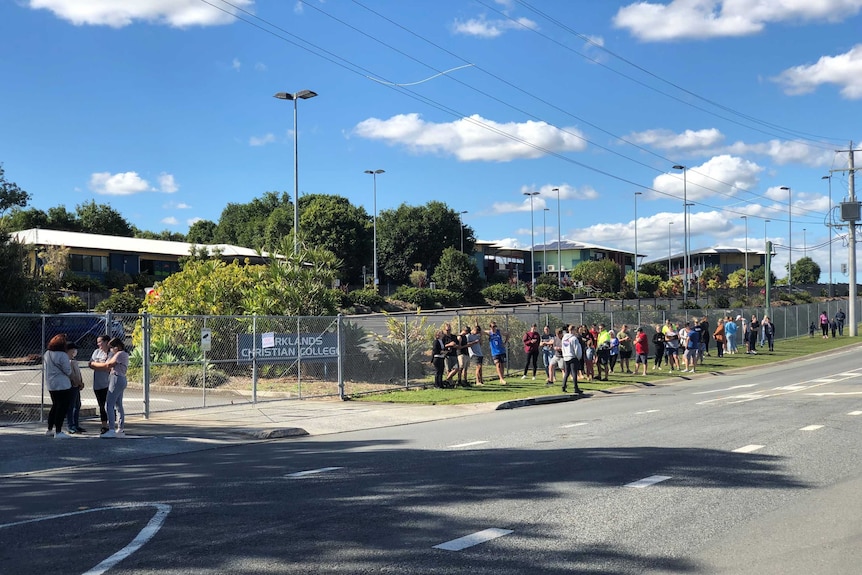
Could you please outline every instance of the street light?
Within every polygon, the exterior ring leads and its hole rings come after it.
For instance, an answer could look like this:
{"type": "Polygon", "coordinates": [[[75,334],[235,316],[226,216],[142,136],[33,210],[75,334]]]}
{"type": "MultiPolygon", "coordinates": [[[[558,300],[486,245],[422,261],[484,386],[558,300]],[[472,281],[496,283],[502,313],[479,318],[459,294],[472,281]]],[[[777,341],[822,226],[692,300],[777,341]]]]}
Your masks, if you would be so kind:
{"type": "Polygon", "coordinates": [[[378,290],[378,286],[379,282],[378,277],[377,252],[376,229],[377,208],[376,205],[376,176],[385,173],[385,171],[381,169],[375,170],[365,170],[364,173],[372,175],[373,181],[373,286],[375,291],[378,290]]]}
{"type": "Polygon", "coordinates": [[[461,252],[464,253],[463,223],[462,219],[462,215],[468,213],[466,210],[458,212],[460,232],[460,238],[461,252]]]}
{"type": "Polygon", "coordinates": [[[298,253],[298,229],[299,225],[298,216],[298,139],[297,116],[297,101],[300,99],[309,99],[317,96],[318,94],[309,90],[302,90],[296,93],[280,92],[275,94],[274,98],[285,100],[292,100],[294,103],[294,199],[294,254],[298,253]]]}
{"type": "Polygon", "coordinates": [[[557,264],[558,278],[558,287],[562,287],[561,276],[561,221],[560,198],[560,192],[559,188],[555,188],[551,189],[557,193],[558,215],[558,240],[557,244],[558,258],[557,264]]]}
{"type": "Polygon", "coordinates": [[[547,257],[546,228],[546,219],[547,213],[551,209],[546,207],[543,210],[543,273],[547,273],[547,257]]]}
{"type": "Polygon", "coordinates": [[[638,281],[638,244],[637,221],[638,221],[637,214],[637,202],[638,196],[642,195],[642,192],[634,192],[634,241],[635,246],[634,263],[635,289],[636,299],[639,300],[638,281]]]}
{"type": "Polygon", "coordinates": [[[790,187],[782,186],[780,189],[788,192],[788,276],[787,281],[788,285],[788,289],[790,289],[792,282],[792,192],[790,187]]]}
{"type": "Polygon", "coordinates": [[[745,252],[744,257],[745,273],[745,277],[746,295],[748,295],[749,283],[749,273],[748,250],[748,215],[744,215],[740,217],[745,220],[745,252]]]}
{"type": "Polygon", "coordinates": [[[832,266],[832,203],[831,174],[820,178],[828,180],[829,198],[828,221],[827,225],[829,238],[829,285],[828,294],[831,298],[834,295],[833,290],[833,280],[832,275],[833,271],[832,266]]]}
{"type": "Polygon", "coordinates": [[[803,258],[808,256],[807,255],[807,247],[806,249],[807,243],[806,236],[807,228],[803,228],[803,258]]]}
{"type": "Polygon", "coordinates": [[[689,279],[688,275],[689,269],[688,229],[688,218],[687,185],[687,170],[686,166],[678,164],[671,167],[676,170],[682,170],[684,183],[684,253],[683,264],[685,269],[683,278],[684,284],[684,292],[683,297],[685,306],[687,299],[689,283],[689,279]]]}
{"type": "Polygon", "coordinates": [[[672,279],[671,278],[671,227],[673,224],[673,222],[668,222],[668,280],[672,279]]]}
{"type": "Polygon", "coordinates": [[[523,195],[529,196],[530,200],[531,224],[531,294],[535,287],[535,273],[534,250],[534,235],[533,212],[533,198],[540,193],[537,191],[533,192],[523,192],[523,195]]]}

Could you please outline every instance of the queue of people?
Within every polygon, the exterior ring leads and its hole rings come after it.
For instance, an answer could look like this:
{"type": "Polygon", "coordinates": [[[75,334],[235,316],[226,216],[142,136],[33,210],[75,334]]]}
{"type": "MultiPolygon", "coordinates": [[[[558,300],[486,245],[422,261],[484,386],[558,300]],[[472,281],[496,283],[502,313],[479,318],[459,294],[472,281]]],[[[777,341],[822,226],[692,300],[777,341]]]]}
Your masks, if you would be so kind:
{"type": "MultiPolygon", "coordinates": [[[[80,423],[81,392],[85,386],[77,357],[78,347],[74,342],[67,341],[66,334],[58,334],[50,340],[43,358],[44,381],[52,402],[49,413],[47,435],[59,439],[66,439],[74,435],[88,432],[80,423]],[[62,431],[64,421],[67,425],[67,432],[62,431]]],[[[130,358],[121,339],[102,335],[97,338],[97,346],[88,363],[88,367],[93,370],[93,391],[98,405],[101,424],[100,438],[124,437],[125,412],[123,406],[123,397],[127,384],[126,374],[130,358]]]]}

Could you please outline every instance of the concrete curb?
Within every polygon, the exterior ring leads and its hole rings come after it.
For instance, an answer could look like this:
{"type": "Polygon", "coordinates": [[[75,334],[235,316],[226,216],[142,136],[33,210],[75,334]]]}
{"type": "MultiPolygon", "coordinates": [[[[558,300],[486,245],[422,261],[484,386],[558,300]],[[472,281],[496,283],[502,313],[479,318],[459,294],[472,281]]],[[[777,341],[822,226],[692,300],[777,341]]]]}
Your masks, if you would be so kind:
{"type": "Polygon", "coordinates": [[[508,401],[499,405],[496,410],[512,409],[531,406],[558,403],[575,401],[581,398],[585,398],[590,396],[583,394],[579,395],[569,394],[564,395],[560,395],[542,396],[508,401]]]}
{"type": "Polygon", "coordinates": [[[305,429],[299,428],[275,428],[273,429],[254,429],[242,430],[239,432],[243,435],[250,436],[256,439],[272,439],[288,437],[306,436],[310,435],[305,429]]]}

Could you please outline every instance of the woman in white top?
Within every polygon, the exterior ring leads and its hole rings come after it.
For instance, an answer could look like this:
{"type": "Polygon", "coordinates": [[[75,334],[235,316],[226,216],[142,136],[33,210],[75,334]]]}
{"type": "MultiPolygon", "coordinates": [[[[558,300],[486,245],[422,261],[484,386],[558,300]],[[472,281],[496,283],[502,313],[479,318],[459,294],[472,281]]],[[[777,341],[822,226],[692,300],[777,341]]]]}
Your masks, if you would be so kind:
{"type": "Polygon", "coordinates": [[[48,428],[47,435],[60,439],[69,438],[70,436],[62,432],[62,426],[65,419],[71,397],[71,381],[72,369],[71,362],[66,350],[67,343],[65,334],[58,334],[49,341],[43,360],[44,377],[46,387],[51,397],[52,403],[48,417],[48,428]]]}
{"type": "Polygon", "coordinates": [[[125,414],[123,406],[123,395],[127,385],[126,375],[129,362],[129,355],[125,350],[124,342],[119,338],[113,338],[108,345],[112,354],[106,362],[91,362],[91,367],[96,368],[110,367],[109,384],[106,405],[108,420],[108,430],[101,434],[101,438],[109,438],[124,437],[124,426],[125,414]],[[119,413],[119,425],[115,427],[116,413],[119,413]]]}

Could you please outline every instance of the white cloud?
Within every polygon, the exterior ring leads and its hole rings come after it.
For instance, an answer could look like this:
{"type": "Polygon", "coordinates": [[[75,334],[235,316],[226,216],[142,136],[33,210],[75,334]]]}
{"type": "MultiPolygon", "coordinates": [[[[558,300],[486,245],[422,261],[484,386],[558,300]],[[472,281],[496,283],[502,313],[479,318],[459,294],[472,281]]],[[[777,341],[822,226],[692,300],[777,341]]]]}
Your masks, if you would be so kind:
{"type": "MultiPolygon", "coordinates": [[[[520,190],[522,194],[530,192],[538,192],[537,196],[533,196],[533,208],[537,218],[542,217],[541,211],[546,207],[556,210],[557,204],[557,194],[555,190],[559,189],[560,200],[590,200],[598,198],[599,194],[591,186],[585,185],[579,188],[564,184],[559,185],[544,185],[537,189],[533,186],[522,186],[520,190]]],[[[494,202],[491,207],[491,212],[497,214],[530,211],[530,197],[525,195],[521,202],[494,202]]]]}
{"type": "Polygon", "coordinates": [[[494,244],[500,247],[507,248],[515,248],[520,249],[524,247],[517,238],[502,238],[504,239],[491,240],[494,244]]]}
{"type": "Polygon", "coordinates": [[[835,155],[834,151],[808,145],[803,142],[793,141],[771,140],[763,143],[749,144],[738,142],[722,148],[725,152],[733,155],[752,154],[758,154],[768,156],[778,165],[799,164],[815,167],[831,166],[835,155]]]}
{"type": "Polygon", "coordinates": [[[498,19],[488,20],[483,16],[462,21],[456,19],[453,25],[453,31],[457,34],[480,37],[481,38],[494,38],[498,37],[508,30],[517,30],[538,29],[538,24],[530,19],[521,17],[513,20],[505,19],[498,19]]]}
{"type": "Polygon", "coordinates": [[[453,155],[462,161],[494,161],[503,162],[518,159],[528,159],[542,157],[546,152],[581,151],[587,146],[581,132],[576,128],[571,127],[560,129],[543,122],[529,121],[521,123],[498,123],[475,115],[448,123],[427,123],[416,113],[396,115],[387,120],[370,118],[359,123],[354,129],[354,133],[364,138],[382,140],[392,144],[400,144],[417,153],[433,153],[453,155]]]}
{"type": "Polygon", "coordinates": [[[271,133],[268,133],[263,136],[254,136],[250,137],[249,142],[249,146],[263,146],[267,144],[272,143],[276,141],[275,135],[271,133]]]}
{"type": "MultiPolygon", "coordinates": [[[[755,163],[741,158],[728,155],[720,155],[712,158],[700,166],[691,166],[687,168],[685,180],[681,171],[661,175],[656,177],[653,182],[653,188],[682,199],[685,193],[689,201],[708,198],[718,193],[734,196],[741,191],[753,189],[758,181],[758,174],[764,170],[755,163]]],[[[668,196],[653,193],[648,196],[654,199],[664,199],[668,196]]]]}
{"type": "Polygon", "coordinates": [[[172,216],[162,218],[161,223],[168,225],[175,225],[179,224],[178,219],[172,216]]]}
{"type": "Polygon", "coordinates": [[[160,188],[162,192],[167,193],[174,193],[178,191],[179,187],[176,183],[173,175],[165,173],[161,173],[158,179],[160,188]]]}
{"type": "Polygon", "coordinates": [[[237,58],[233,58],[231,65],[232,69],[237,70],[235,71],[240,71],[242,66],[241,61],[237,58]]]}
{"type": "Polygon", "coordinates": [[[670,130],[656,129],[633,133],[625,138],[639,144],[650,145],[661,149],[674,150],[691,150],[714,146],[723,141],[725,135],[715,128],[696,130],[686,130],[682,133],[676,133],[670,130]]]}
{"type": "Polygon", "coordinates": [[[186,220],[187,225],[191,226],[195,224],[196,222],[201,221],[204,219],[200,217],[194,217],[186,220]]]}
{"type": "MultiPolygon", "coordinates": [[[[29,0],[28,4],[31,9],[47,9],[60,18],[77,25],[100,25],[118,28],[130,25],[136,21],[141,21],[181,28],[192,26],[205,26],[229,24],[234,21],[234,17],[228,13],[237,11],[233,8],[224,4],[225,12],[198,0],[29,0]]],[[[254,5],[253,0],[233,0],[232,5],[249,11],[254,5]]]]}
{"type": "Polygon", "coordinates": [[[135,172],[129,172],[113,174],[106,172],[94,173],[90,176],[89,187],[95,193],[107,195],[131,195],[143,192],[152,191],[150,184],[135,172]]]}
{"type": "Polygon", "coordinates": [[[255,63],[254,67],[255,71],[262,72],[267,71],[267,67],[264,63],[258,62],[259,63],[255,63]]]}
{"type": "Polygon", "coordinates": [[[785,86],[786,93],[793,95],[805,94],[813,91],[822,84],[833,84],[841,86],[841,94],[848,99],[862,99],[862,44],[857,44],[848,52],[835,56],[823,56],[815,64],[797,66],[786,70],[773,80],[785,86]]]}
{"type": "Polygon", "coordinates": [[[763,30],[766,24],[775,22],[822,21],[839,21],[852,17],[862,9],[859,0],[759,0],[755,2],[748,0],[673,0],[667,4],[641,1],[620,8],[612,21],[616,27],[625,29],[642,41],[668,41],[682,39],[704,39],[716,37],[731,37],[755,34],[763,30]]]}
{"type": "Polygon", "coordinates": [[[183,202],[181,202],[175,205],[175,207],[178,209],[189,209],[192,207],[191,206],[183,202]]]}

